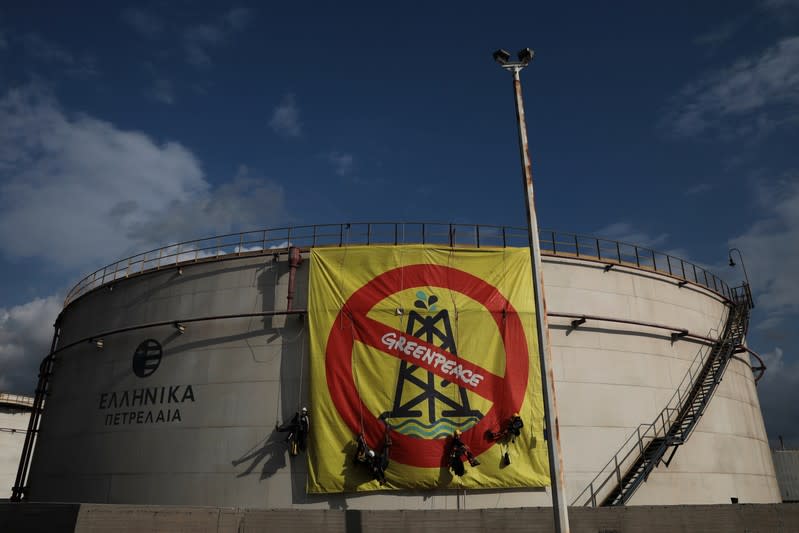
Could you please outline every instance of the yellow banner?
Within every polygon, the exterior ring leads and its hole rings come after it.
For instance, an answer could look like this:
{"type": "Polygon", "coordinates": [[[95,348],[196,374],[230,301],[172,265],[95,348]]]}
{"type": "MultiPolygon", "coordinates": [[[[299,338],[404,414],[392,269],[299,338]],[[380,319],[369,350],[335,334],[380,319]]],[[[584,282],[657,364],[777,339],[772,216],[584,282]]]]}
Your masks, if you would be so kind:
{"type": "Polygon", "coordinates": [[[529,251],[521,248],[452,249],[423,246],[361,246],[312,249],[308,311],[310,332],[311,407],[314,422],[309,443],[307,491],[311,493],[399,489],[537,487],[550,485],[546,445],[543,436],[543,411],[529,251]]]}

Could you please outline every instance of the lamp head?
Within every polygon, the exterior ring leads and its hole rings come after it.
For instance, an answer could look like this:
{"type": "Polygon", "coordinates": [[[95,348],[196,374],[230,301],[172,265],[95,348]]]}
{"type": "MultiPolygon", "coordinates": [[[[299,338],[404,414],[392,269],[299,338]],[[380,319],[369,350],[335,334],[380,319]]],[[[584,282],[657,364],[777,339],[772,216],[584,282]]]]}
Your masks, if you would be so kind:
{"type": "Polygon", "coordinates": [[[529,48],[524,48],[518,52],[518,59],[522,64],[526,65],[533,59],[534,55],[534,51],[529,48]]]}
{"type": "Polygon", "coordinates": [[[501,65],[505,65],[510,59],[510,54],[506,51],[502,49],[498,49],[493,53],[493,57],[495,61],[501,65]]]}

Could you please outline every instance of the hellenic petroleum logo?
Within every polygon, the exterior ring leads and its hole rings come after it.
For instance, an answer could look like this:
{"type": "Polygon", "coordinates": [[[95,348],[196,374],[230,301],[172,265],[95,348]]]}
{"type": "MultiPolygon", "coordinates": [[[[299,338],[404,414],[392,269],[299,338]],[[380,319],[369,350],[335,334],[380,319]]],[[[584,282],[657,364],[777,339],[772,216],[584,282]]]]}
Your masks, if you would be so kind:
{"type": "MultiPolygon", "coordinates": [[[[196,402],[192,384],[170,385],[142,386],[138,388],[101,392],[99,396],[98,408],[104,415],[104,426],[182,422],[181,404],[196,402]]],[[[147,339],[139,344],[134,353],[132,361],[132,368],[135,375],[142,378],[152,375],[159,367],[162,356],[162,347],[159,342],[153,339],[147,339]]]]}
{"type": "Polygon", "coordinates": [[[155,339],[148,339],[139,344],[134,353],[132,363],[133,372],[139,377],[143,378],[152,375],[156,370],[160,364],[162,353],[162,347],[155,339]]]}

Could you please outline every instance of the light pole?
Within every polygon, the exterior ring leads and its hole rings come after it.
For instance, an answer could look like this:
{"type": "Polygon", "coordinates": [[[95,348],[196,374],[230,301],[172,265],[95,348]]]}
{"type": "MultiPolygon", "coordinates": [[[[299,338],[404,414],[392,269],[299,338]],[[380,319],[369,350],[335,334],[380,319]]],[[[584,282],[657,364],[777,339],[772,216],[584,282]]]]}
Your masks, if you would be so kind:
{"type": "Polygon", "coordinates": [[[737,266],[732,256],[732,252],[735,251],[738,253],[740,262],[744,273],[747,285],[749,285],[749,279],[741,252],[738,248],[733,248],[729,250],[729,266],[732,267],[737,266]]]}
{"type": "Polygon", "coordinates": [[[549,440],[547,448],[550,468],[552,502],[554,515],[555,531],[561,533],[569,533],[568,509],[563,490],[564,486],[562,456],[561,452],[556,397],[554,388],[549,333],[547,322],[542,268],[541,267],[539,234],[534,199],[534,190],[519,72],[533,59],[534,53],[531,49],[525,48],[518,53],[518,61],[511,62],[509,52],[500,49],[494,52],[493,56],[503,69],[512,73],[514,90],[520,152],[523,174],[523,183],[525,191],[525,203],[527,212],[533,287],[535,295],[535,309],[544,406],[546,424],[549,440]]]}
{"type": "Polygon", "coordinates": [[[729,266],[732,267],[737,266],[732,256],[732,252],[735,251],[738,253],[740,262],[744,273],[746,286],[745,291],[749,301],[750,308],[754,308],[754,304],[753,299],[751,295],[751,286],[749,281],[748,274],[744,262],[741,251],[737,248],[731,248],[729,251],[729,266]]]}

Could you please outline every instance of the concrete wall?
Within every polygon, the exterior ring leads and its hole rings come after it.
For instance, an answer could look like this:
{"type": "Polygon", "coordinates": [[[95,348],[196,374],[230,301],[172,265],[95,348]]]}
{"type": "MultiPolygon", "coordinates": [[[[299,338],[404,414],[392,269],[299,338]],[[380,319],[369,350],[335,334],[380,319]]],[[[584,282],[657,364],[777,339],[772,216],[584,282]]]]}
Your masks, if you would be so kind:
{"type": "MultiPolygon", "coordinates": [[[[452,509],[549,505],[550,497],[545,490],[400,492],[321,496],[305,494],[305,457],[289,458],[274,423],[288,418],[307,401],[307,330],[299,316],[277,316],[188,323],[183,335],[171,324],[106,336],[102,350],[87,342],[63,351],[55,366],[52,388],[30,474],[30,496],[32,500],[177,505],[245,506],[260,508],[452,509]],[[149,338],[160,342],[164,355],[156,372],[140,378],[132,372],[132,357],[138,345],[149,338]],[[123,408],[111,407],[111,394],[132,396],[146,387],[167,400],[154,406],[123,408]]],[[[651,422],[668,401],[692,361],[708,347],[688,341],[671,342],[668,332],[643,327],[591,322],[571,331],[568,320],[554,318],[550,324],[569,502],[586,486],[638,424],[651,422]]],[[[288,273],[285,257],[276,263],[270,255],[199,264],[142,275],[90,293],[71,304],[63,315],[61,346],[109,330],[162,321],[174,321],[203,316],[272,311],[285,309],[288,273]]],[[[631,504],[723,503],[733,496],[743,503],[780,501],[751,371],[745,363],[733,360],[713,401],[689,442],[680,448],[669,470],[660,466],[632,499],[631,504]]],[[[724,322],[727,310],[718,296],[697,286],[678,287],[675,280],[655,273],[618,267],[606,272],[603,265],[584,260],[545,257],[544,273],[549,311],[598,315],[661,323],[716,337],[724,322]]],[[[306,308],[308,262],[300,266],[294,308],[306,308]]]]}
{"type": "MultiPolygon", "coordinates": [[[[239,533],[289,530],[295,533],[342,532],[437,532],[447,529],[465,533],[492,531],[517,531],[531,533],[554,533],[552,511],[545,508],[506,509],[468,509],[443,511],[275,510],[263,510],[231,508],[145,506],[85,504],[34,504],[0,504],[0,530],[21,533],[79,533],[185,531],[215,533],[239,533]]],[[[682,506],[599,508],[570,508],[571,533],[672,533],[676,531],[684,533],[789,533],[799,530],[799,505],[793,504],[682,506]]]]}
{"type": "Polygon", "coordinates": [[[777,479],[781,493],[782,500],[785,502],[795,502],[799,501],[799,450],[773,450],[772,455],[777,479]]]}
{"type": "Polygon", "coordinates": [[[33,399],[29,397],[0,393],[0,499],[10,498],[17,473],[21,454],[28,426],[33,399]]]}

